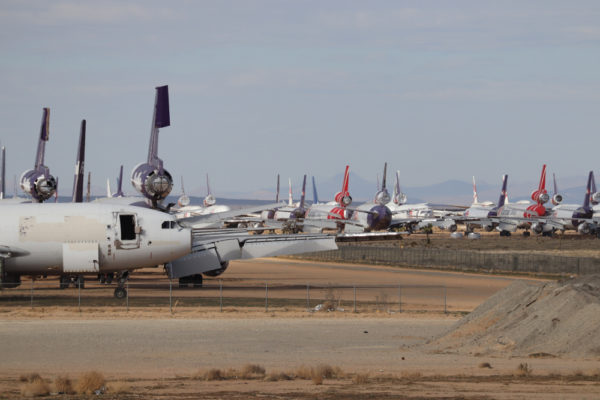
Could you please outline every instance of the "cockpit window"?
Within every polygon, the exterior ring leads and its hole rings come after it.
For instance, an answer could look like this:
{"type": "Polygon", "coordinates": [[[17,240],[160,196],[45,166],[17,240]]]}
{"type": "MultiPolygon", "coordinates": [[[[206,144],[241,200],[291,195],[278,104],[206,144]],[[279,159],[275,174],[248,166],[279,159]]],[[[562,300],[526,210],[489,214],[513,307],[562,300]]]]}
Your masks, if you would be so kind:
{"type": "Polygon", "coordinates": [[[176,226],[176,222],[174,221],[164,221],[161,226],[163,230],[164,229],[174,229],[176,226]]]}

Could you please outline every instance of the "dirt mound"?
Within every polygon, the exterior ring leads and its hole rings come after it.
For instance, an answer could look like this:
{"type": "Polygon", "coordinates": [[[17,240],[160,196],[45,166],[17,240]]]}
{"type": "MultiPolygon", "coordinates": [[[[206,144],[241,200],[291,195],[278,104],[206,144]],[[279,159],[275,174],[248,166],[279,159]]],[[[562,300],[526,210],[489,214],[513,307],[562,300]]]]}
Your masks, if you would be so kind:
{"type": "Polygon", "coordinates": [[[434,351],[494,355],[532,356],[536,354],[575,357],[600,357],[600,275],[588,275],[580,278],[543,284],[517,281],[494,295],[455,325],[445,334],[429,343],[427,347],[434,351]]]}

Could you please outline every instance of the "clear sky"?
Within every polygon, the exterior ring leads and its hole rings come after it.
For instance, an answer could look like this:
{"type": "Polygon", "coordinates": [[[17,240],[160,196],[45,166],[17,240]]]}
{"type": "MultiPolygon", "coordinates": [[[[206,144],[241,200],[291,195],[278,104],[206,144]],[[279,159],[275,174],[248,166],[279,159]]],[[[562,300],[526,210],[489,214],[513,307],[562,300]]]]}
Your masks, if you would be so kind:
{"type": "Polygon", "coordinates": [[[600,1],[588,1],[113,1],[5,1],[0,2],[0,142],[7,147],[8,178],[32,167],[43,107],[51,107],[50,138],[45,162],[61,181],[61,194],[70,194],[80,119],[87,118],[88,138],[86,169],[92,171],[94,186],[103,186],[107,177],[114,178],[122,162],[127,173],[146,158],[155,86],[169,84],[172,126],[162,130],[158,152],[173,176],[185,175],[187,192],[204,192],[204,174],[209,172],[214,188],[222,194],[272,187],[277,173],[298,181],[304,172],[322,179],[341,173],[347,163],[358,175],[374,181],[385,159],[393,170],[400,169],[404,185],[417,186],[453,179],[497,182],[505,172],[515,181],[536,181],[543,162],[559,176],[582,177],[597,166],[600,134],[600,1]]]}

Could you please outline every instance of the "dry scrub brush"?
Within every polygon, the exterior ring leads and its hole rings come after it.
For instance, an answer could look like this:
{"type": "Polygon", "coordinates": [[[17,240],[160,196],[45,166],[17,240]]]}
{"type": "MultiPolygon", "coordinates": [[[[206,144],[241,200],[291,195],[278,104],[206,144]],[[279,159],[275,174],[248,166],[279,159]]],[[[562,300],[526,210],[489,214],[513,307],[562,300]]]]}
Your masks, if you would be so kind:
{"type": "Polygon", "coordinates": [[[37,373],[33,373],[28,375],[23,375],[18,379],[23,382],[20,388],[21,395],[26,397],[43,396],[47,396],[50,392],[50,388],[49,384],[37,373]]]}
{"type": "Polygon", "coordinates": [[[75,388],[76,394],[93,394],[97,391],[103,392],[105,389],[105,385],[106,381],[103,375],[96,371],[91,371],[81,375],[77,381],[75,388]]]}
{"type": "Polygon", "coordinates": [[[73,389],[72,382],[68,376],[58,376],[54,381],[54,391],[59,394],[73,394],[75,393],[73,389]]]}
{"type": "Polygon", "coordinates": [[[358,385],[367,384],[369,381],[369,373],[356,373],[352,378],[352,383],[358,385]]]}
{"type": "Polygon", "coordinates": [[[532,373],[532,368],[526,363],[520,363],[515,373],[516,376],[527,377],[529,377],[532,373]]]}

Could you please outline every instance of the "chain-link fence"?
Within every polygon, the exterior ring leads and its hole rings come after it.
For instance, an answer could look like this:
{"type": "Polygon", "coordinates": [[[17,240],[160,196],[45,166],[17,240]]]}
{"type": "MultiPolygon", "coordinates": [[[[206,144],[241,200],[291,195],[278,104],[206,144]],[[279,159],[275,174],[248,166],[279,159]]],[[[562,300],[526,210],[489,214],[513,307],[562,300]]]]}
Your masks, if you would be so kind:
{"type": "Polygon", "coordinates": [[[29,307],[34,308],[53,307],[86,310],[91,310],[103,307],[114,307],[126,309],[167,308],[171,311],[183,308],[208,308],[223,311],[254,309],[269,311],[301,310],[309,312],[324,311],[357,312],[376,312],[433,311],[438,312],[459,311],[449,302],[447,286],[438,286],[390,284],[383,285],[313,284],[309,283],[289,285],[278,283],[265,283],[238,284],[234,281],[213,279],[204,281],[203,286],[179,285],[178,280],[158,279],[132,279],[123,286],[126,292],[124,298],[115,298],[114,293],[117,283],[108,284],[90,280],[85,281],[79,280],[73,282],[66,288],[61,288],[57,279],[24,280],[19,287],[3,287],[0,291],[0,308],[29,307]]]}

